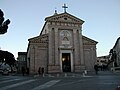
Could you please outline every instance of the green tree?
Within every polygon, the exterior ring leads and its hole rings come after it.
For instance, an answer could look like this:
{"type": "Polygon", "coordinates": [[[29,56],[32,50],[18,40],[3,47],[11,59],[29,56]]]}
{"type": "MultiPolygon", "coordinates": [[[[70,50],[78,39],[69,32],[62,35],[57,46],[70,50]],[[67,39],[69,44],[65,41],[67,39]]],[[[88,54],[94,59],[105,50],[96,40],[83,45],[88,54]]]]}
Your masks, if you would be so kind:
{"type": "Polygon", "coordinates": [[[2,10],[0,8],[0,34],[5,34],[6,33],[8,28],[8,24],[10,24],[10,20],[8,18],[5,22],[4,19],[4,14],[2,10]]]}
{"type": "Polygon", "coordinates": [[[4,63],[2,62],[4,62],[10,65],[11,67],[15,65],[15,61],[16,61],[13,54],[7,51],[4,51],[0,50],[0,62],[4,63]]]}

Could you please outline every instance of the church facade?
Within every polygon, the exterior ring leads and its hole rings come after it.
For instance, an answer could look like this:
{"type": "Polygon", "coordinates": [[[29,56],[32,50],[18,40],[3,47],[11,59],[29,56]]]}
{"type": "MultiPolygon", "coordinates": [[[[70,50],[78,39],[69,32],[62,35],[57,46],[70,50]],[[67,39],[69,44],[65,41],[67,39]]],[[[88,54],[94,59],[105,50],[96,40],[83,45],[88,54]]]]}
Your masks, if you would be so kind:
{"type": "Polygon", "coordinates": [[[41,31],[40,35],[29,39],[29,42],[27,50],[27,67],[29,67],[30,73],[34,73],[32,74],[38,73],[38,68],[40,67],[44,68],[44,72],[47,73],[53,73],[72,72],[81,72],[86,69],[86,70],[90,71],[93,70],[94,63],[96,62],[96,46],[97,42],[87,37],[82,35],[82,25],[84,22],[84,21],[66,12],[59,14],[58,15],[57,12],[53,15],[45,18],[45,23],[41,31]]]}

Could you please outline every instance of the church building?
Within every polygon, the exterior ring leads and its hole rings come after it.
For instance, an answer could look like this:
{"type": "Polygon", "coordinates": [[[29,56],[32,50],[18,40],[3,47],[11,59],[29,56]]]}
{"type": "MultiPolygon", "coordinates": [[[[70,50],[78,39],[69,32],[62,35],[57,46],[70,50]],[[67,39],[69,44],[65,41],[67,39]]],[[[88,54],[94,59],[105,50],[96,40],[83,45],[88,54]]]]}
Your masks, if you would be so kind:
{"type": "Polygon", "coordinates": [[[40,34],[40,35],[29,39],[28,42],[29,40],[27,51],[27,66],[29,69],[31,74],[39,73],[38,72],[39,67],[40,67],[44,68],[44,72],[47,73],[53,73],[72,72],[82,72],[83,70],[87,70],[89,71],[94,70],[94,64],[96,61],[96,46],[97,42],[87,37],[82,35],[82,26],[84,22],[84,21],[66,12],[66,8],[68,8],[64,5],[63,7],[65,12],[58,14],[56,10],[55,9],[55,14],[51,16],[45,18],[45,22],[40,34]]]}

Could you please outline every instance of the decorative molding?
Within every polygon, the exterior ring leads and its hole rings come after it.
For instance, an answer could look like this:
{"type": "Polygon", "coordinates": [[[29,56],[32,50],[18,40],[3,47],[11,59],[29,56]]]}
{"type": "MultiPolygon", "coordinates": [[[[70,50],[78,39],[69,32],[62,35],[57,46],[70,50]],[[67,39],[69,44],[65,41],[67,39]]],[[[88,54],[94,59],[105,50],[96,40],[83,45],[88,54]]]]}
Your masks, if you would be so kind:
{"type": "Polygon", "coordinates": [[[80,27],[81,25],[77,23],[72,22],[68,22],[58,21],[51,21],[49,25],[56,26],[61,26],[74,27],[80,27]]]}
{"type": "Polygon", "coordinates": [[[83,45],[96,45],[98,42],[87,37],[83,36],[82,35],[83,45]]]}
{"type": "Polygon", "coordinates": [[[32,43],[47,43],[48,41],[48,34],[44,34],[44,35],[39,36],[29,39],[28,41],[32,43]]]}
{"type": "Polygon", "coordinates": [[[59,14],[55,15],[45,18],[45,21],[51,22],[55,21],[53,22],[61,22],[72,23],[70,22],[74,23],[83,24],[84,22],[84,21],[68,13],[61,13],[63,14],[59,14]]]}

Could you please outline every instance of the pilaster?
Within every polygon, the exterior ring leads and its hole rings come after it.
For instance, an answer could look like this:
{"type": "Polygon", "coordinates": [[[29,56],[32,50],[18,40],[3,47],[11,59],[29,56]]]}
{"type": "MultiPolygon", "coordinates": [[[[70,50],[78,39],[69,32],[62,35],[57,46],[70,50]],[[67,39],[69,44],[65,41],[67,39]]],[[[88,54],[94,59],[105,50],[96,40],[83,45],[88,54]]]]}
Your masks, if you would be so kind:
{"type": "Polygon", "coordinates": [[[79,39],[80,37],[80,53],[81,65],[84,65],[84,61],[83,54],[83,47],[82,34],[82,30],[80,30],[79,39]]]}
{"type": "Polygon", "coordinates": [[[79,48],[79,41],[77,31],[77,29],[73,29],[73,33],[74,41],[74,50],[75,54],[74,52],[75,58],[74,56],[75,60],[75,65],[80,65],[80,60],[79,55],[80,57],[79,48]]]}
{"type": "Polygon", "coordinates": [[[52,35],[53,37],[52,32],[52,28],[50,28],[49,31],[49,48],[48,53],[49,51],[48,55],[49,53],[49,62],[48,60],[49,65],[53,65],[54,64],[53,53],[54,52],[53,49],[54,44],[53,46],[53,40],[52,35]]]}
{"type": "Polygon", "coordinates": [[[55,28],[55,53],[54,51],[55,55],[55,65],[59,65],[59,62],[58,55],[59,57],[58,52],[58,40],[59,42],[58,37],[58,28],[55,28]]]}
{"type": "Polygon", "coordinates": [[[29,72],[34,74],[35,72],[35,46],[33,46],[31,47],[30,56],[30,60],[31,58],[30,63],[30,67],[31,71],[30,69],[31,72],[29,72]]]}

